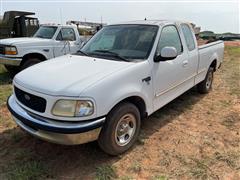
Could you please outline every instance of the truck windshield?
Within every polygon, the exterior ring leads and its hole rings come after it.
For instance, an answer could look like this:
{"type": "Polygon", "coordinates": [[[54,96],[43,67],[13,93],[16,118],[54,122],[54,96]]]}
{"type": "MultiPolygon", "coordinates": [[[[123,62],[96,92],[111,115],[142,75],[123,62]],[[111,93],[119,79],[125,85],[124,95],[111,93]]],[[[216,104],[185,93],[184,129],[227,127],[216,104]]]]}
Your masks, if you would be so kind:
{"type": "Polygon", "coordinates": [[[47,26],[41,26],[37,31],[34,36],[35,37],[49,39],[51,39],[55,33],[57,29],[57,27],[47,26]]]}
{"type": "Polygon", "coordinates": [[[110,58],[128,61],[141,60],[147,59],[149,55],[156,36],[158,30],[158,26],[152,25],[111,25],[105,27],[101,30],[95,35],[85,44],[81,50],[81,52],[86,54],[90,56],[98,56],[106,58],[110,58]]]}

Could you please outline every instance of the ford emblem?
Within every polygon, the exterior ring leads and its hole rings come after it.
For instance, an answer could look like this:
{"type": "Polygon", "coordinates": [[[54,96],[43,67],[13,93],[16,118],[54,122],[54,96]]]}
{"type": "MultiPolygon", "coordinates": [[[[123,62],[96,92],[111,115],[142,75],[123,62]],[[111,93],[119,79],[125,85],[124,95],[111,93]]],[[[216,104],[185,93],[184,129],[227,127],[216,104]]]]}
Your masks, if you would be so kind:
{"type": "Polygon", "coordinates": [[[29,101],[30,100],[30,96],[26,94],[24,94],[24,98],[29,101]]]}

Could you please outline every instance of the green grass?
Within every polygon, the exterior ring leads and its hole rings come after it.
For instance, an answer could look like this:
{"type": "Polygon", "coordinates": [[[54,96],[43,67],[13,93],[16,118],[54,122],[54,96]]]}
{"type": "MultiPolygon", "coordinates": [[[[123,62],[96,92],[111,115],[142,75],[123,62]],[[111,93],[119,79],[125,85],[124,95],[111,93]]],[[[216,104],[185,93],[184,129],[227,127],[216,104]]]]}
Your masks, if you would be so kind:
{"type": "Polygon", "coordinates": [[[104,166],[97,167],[96,170],[96,180],[110,180],[112,179],[117,178],[117,177],[114,167],[113,167],[109,165],[102,165],[104,166]]]}
{"type": "Polygon", "coordinates": [[[163,175],[159,175],[155,176],[151,179],[154,180],[168,180],[169,178],[167,176],[163,175]]]}
{"type": "Polygon", "coordinates": [[[138,173],[142,170],[141,164],[138,162],[134,162],[129,169],[130,170],[133,172],[138,173]]]}
{"type": "Polygon", "coordinates": [[[240,122],[240,117],[239,113],[235,112],[231,112],[231,113],[224,117],[223,116],[223,121],[220,123],[225,126],[231,130],[233,130],[237,128],[235,125],[240,122]]]}
{"type": "Polygon", "coordinates": [[[43,179],[49,177],[47,167],[43,164],[45,163],[38,161],[32,160],[23,163],[21,162],[15,164],[10,167],[9,168],[7,175],[7,178],[10,180],[30,180],[43,179]]]}
{"type": "Polygon", "coordinates": [[[237,152],[232,151],[230,152],[226,152],[222,153],[216,152],[215,155],[215,159],[222,162],[226,163],[230,168],[238,170],[240,169],[240,151],[235,151],[237,152]]]}
{"type": "Polygon", "coordinates": [[[226,167],[227,166],[234,170],[239,170],[240,168],[240,152],[238,151],[232,151],[220,152],[216,151],[213,155],[207,155],[203,157],[200,159],[194,157],[181,155],[175,155],[176,159],[180,162],[184,171],[182,174],[188,174],[194,179],[203,179],[201,180],[210,179],[217,179],[217,176],[212,168],[214,166],[220,163],[224,163],[226,167]]]}
{"type": "Polygon", "coordinates": [[[9,74],[1,64],[0,66],[0,108],[1,106],[1,105],[5,104],[8,97],[12,92],[11,79],[9,74]]]}
{"type": "Polygon", "coordinates": [[[225,61],[228,57],[229,60],[223,62],[224,67],[223,68],[223,72],[224,72],[223,76],[227,83],[229,88],[230,88],[230,92],[232,95],[236,95],[239,99],[240,97],[240,60],[239,56],[240,52],[240,47],[226,47],[225,61]],[[229,70],[230,69],[232,70],[229,70]]]}

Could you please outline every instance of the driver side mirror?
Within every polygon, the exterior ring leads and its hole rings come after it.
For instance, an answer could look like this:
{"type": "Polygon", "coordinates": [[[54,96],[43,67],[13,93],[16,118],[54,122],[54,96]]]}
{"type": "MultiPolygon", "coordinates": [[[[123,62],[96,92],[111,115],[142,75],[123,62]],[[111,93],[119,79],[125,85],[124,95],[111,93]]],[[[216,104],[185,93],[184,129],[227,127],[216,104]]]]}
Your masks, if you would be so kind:
{"type": "Polygon", "coordinates": [[[178,55],[177,51],[175,47],[167,47],[167,46],[163,48],[162,49],[160,53],[161,54],[157,54],[154,59],[154,62],[158,62],[163,61],[171,60],[175,59],[178,55]]]}

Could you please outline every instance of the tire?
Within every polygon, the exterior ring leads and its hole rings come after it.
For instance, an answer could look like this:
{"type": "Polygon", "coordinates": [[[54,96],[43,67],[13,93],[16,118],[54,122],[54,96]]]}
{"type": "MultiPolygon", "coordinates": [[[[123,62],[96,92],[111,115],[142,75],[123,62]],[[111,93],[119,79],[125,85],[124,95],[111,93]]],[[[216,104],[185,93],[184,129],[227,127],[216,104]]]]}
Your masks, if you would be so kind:
{"type": "Polygon", "coordinates": [[[22,64],[20,70],[21,68],[21,71],[29,67],[39,63],[42,62],[40,59],[34,58],[30,58],[32,59],[28,59],[22,64]]]}
{"type": "Polygon", "coordinates": [[[208,93],[212,88],[213,78],[214,70],[211,66],[208,70],[207,74],[204,80],[197,85],[197,89],[199,93],[204,94],[208,93]]]}
{"type": "Polygon", "coordinates": [[[134,144],[138,137],[140,130],[141,122],[140,113],[137,107],[134,105],[130,103],[121,103],[112,110],[107,116],[106,121],[103,127],[99,136],[98,143],[102,150],[108,154],[113,155],[118,155],[123,153],[129,149],[134,144]]]}
{"type": "Polygon", "coordinates": [[[13,77],[19,72],[19,67],[15,66],[8,65],[4,65],[4,66],[7,70],[12,78],[13,77]]]}

